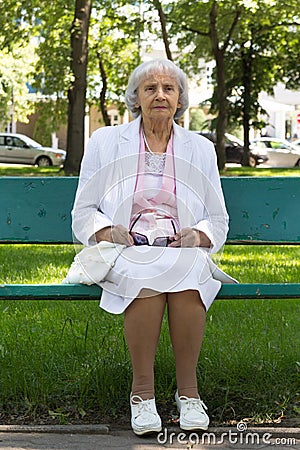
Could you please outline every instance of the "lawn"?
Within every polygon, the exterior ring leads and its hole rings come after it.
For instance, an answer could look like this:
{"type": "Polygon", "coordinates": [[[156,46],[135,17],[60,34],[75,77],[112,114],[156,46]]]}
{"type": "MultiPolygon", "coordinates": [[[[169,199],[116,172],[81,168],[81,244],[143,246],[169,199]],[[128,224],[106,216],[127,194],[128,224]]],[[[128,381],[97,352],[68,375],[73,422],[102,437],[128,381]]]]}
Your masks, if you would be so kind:
{"type": "MultiPolygon", "coordinates": [[[[1,369],[0,388],[0,422],[72,423],[87,421],[129,423],[128,400],[131,376],[129,357],[124,340],[122,316],[112,316],[99,309],[97,301],[10,301],[0,303],[0,365],[1,369]]],[[[289,300],[264,300],[216,301],[208,312],[206,333],[199,363],[199,382],[201,394],[208,405],[213,424],[233,423],[244,418],[257,422],[295,420],[300,411],[299,384],[300,358],[299,350],[300,334],[299,299],[289,300]]],[[[227,246],[217,260],[220,266],[242,282],[267,281],[287,282],[298,281],[300,269],[300,248],[293,246],[247,246],[227,246]]],[[[58,283],[65,275],[74,255],[74,247],[65,245],[0,245],[0,283],[58,283]]],[[[174,364],[167,326],[165,318],[156,360],[156,393],[158,406],[166,422],[176,413],[173,402],[175,388],[174,364]]]]}
{"type": "Polygon", "coordinates": [[[46,167],[28,166],[14,165],[12,164],[8,165],[0,164],[0,177],[9,176],[26,176],[30,177],[35,176],[64,176],[63,170],[59,167],[46,167]]]}
{"type": "MultiPolygon", "coordinates": [[[[236,167],[228,167],[223,171],[221,173],[222,176],[300,176],[300,167],[292,168],[269,168],[261,166],[255,168],[245,167],[241,167],[237,165],[236,167]]],[[[26,176],[30,177],[35,176],[65,176],[64,172],[61,168],[57,167],[47,167],[23,166],[16,165],[10,164],[12,165],[0,165],[0,176],[26,176]]]]}
{"type": "Polygon", "coordinates": [[[236,177],[247,176],[257,177],[258,176],[266,177],[291,176],[296,177],[300,176],[300,167],[288,168],[269,168],[261,166],[256,167],[258,168],[245,167],[241,167],[237,166],[235,167],[229,167],[225,170],[221,172],[221,176],[232,176],[236,177]]]}

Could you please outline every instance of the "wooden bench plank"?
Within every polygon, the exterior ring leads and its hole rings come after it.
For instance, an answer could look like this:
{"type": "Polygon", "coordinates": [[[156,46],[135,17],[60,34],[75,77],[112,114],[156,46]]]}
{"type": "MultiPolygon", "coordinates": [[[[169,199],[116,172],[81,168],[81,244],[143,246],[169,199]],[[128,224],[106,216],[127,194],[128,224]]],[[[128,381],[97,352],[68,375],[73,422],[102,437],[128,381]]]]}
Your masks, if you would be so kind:
{"type": "Polygon", "coordinates": [[[219,299],[239,299],[243,298],[247,299],[278,298],[300,298],[300,283],[279,283],[265,284],[261,283],[251,284],[244,284],[226,284],[222,285],[221,289],[217,297],[219,299]]]}
{"type": "MultiPolygon", "coordinates": [[[[295,243],[300,244],[300,210],[299,206],[300,186],[300,177],[223,177],[222,182],[226,202],[230,218],[230,228],[228,236],[228,242],[261,243],[295,243]]],[[[71,211],[78,181],[78,177],[2,177],[0,181],[0,242],[49,243],[72,243],[71,220],[71,211]]]]}
{"type": "Polygon", "coordinates": [[[35,243],[73,243],[71,227],[71,211],[75,196],[78,181],[78,177],[4,177],[0,179],[0,241],[4,242],[35,243]]]}
{"type": "Polygon", "coordinates": [[[233,178],[225,177],[221,179],[230,220],[228,239],[228,243],[240,242],[247,243],[255,243],[259,242],[272,243],[295,243],[300,244],[300,177],[248,177],[233,178]]]}
{"type": "Polygon", "coordinates": [[[81,284],[45,284],[41,285],[37,284],[4,284],[0,286],[0,299],[26,299],[30,300],[45,299],[65,300],[63,299],[78,300],[91,300],[100,298],[102,290],[99,286],[95,285],[90,286],[81,284]]]}
{"type": "MultiPolygon", "coordinates": [[[[102,290],[99,286],[95,285],[89,286],[81,284],[63,284],[59,285],[49,284],[39,285],[5,284],[0,286],[0,300],[22,299],[33,300],[43,299],[62,300],[66,299],[73,300],[94,300],[100,298],[102,290]]],[[[300,298],[300,284],[297,283],[293,284],[284,283],[272,284],[227,284],[222,286],[217,298],[220,299],[239,299],[290,298],[300,298]]]]}

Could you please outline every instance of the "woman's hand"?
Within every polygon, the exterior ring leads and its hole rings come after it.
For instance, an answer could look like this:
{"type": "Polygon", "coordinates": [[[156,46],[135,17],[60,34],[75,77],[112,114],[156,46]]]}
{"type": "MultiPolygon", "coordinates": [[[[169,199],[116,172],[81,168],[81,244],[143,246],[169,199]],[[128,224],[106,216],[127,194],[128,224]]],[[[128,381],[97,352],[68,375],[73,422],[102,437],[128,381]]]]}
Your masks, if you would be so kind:
{"type": "Polygon", "coordinates": [[[191,228],[187,227],[182,229],[177,233],[173,236],[173,241],[168,247],[203,247],[210,248],[211,242],[204,232],[191,228]]]}
{"type": "Polygon", "coordinates": [[[134,242],[132,237],[129,233],[127,229],[122,225],[119,224],[111,227],[106,227],[102,229],[95,233],[96,241],[98,242],[102,241],[106,241],[120,244],[128,246],[132,246],[134,242]]]}

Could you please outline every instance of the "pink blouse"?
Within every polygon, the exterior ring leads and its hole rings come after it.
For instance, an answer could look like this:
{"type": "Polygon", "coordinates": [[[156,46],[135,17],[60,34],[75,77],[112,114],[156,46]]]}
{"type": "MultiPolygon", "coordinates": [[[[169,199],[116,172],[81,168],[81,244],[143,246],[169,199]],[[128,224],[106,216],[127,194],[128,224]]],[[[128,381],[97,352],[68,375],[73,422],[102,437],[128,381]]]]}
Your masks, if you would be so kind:
{"type": "Polygon", "coordinates": [[[168,143],[166,153],[161,155],[147,152],[145,148],[144,140],[141,129],[140,134],[140,148],[138,170],[132,208],[130,225],[141,213],[140,217],[134,225],[134,231],[147,235],[150,245],[156,237],[169,236],[174,234],[174,230],[171,220],[174,224],[177,231],[180,227],[179,224],[177,208],[175,176],[173,149],[173,132],[168,143]],[[146,164],[145,159],[152,159],[160,165],[164,163],[164,168],[156,170],[151,169],[152,164],[146,164]]]}

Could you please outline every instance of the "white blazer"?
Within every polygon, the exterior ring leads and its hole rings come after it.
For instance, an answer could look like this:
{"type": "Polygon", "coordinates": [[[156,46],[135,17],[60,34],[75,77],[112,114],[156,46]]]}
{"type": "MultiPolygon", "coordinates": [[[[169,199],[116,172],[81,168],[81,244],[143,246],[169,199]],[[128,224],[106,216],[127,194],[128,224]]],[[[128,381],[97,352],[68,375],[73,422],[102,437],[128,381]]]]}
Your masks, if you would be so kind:
{"type": "MultiPolygon", "coordinates": [[[[100,128],[94,132],[90,139],[82,161],[79,182],[72,214],[72,226],[75,237],[87,247],[96,243],[94,237],[95,232],[107,226],[121,224],[128,228],[130,220],[132,203],[136,182],[140,141],[139,135],[141,118],[139,117],[132,122],[121,126],[100,128]]],[[[212,245],[210,251],[217,252],[225,242],[228,230],[228,218],[220,182],[216,159],[216,153],[213,145],[210,141],[195,133],[186,130],[174,123],[174,160],[178,216],[181,228],[192,227],[204,232],[210,238],[212,245]]]]}

